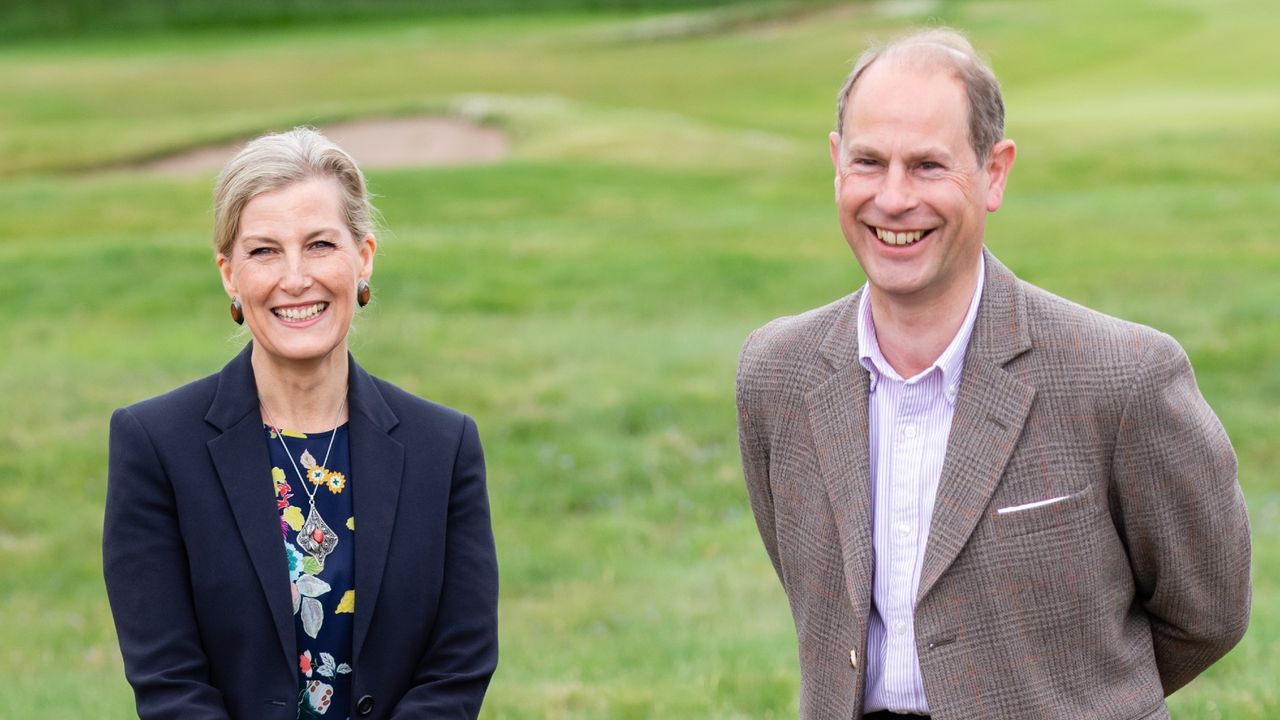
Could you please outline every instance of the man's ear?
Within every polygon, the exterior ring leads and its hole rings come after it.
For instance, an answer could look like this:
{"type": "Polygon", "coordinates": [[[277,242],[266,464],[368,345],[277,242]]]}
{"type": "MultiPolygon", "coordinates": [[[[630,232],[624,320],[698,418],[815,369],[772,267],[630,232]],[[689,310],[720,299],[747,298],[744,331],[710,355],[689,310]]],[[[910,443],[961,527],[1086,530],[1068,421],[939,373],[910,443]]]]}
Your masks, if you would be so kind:
{"type": "Polygon", "coordinates": [[[1013,140],[1005,139],[997,143],[993,148],[986,165],[987,179],[988,183],[986,205],[988,212],[994,212],[999,209],[1002,204],[1005,187],[1016,156],[1016,148],[1013,140]]]}
{"type": "Polygon", "coordinates": [[[834,173],[834,186],[835,198],[838,203],[839,197],[841,181],[840,170],[840,157],[841,153],[840,142],[840,135],[833,131],[829,135],[829,151],[834,173]]]}

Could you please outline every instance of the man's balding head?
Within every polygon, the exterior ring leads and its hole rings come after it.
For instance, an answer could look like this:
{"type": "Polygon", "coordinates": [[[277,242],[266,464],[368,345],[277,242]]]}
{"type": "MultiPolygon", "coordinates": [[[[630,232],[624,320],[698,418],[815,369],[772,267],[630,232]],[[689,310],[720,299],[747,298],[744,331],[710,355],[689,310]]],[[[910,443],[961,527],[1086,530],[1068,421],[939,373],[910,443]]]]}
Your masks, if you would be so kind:
{"type": "Polygon", "coordinates": [[[938,28],[913,32],[882,46],[870,48],[860,56],[839,92],[835,132],[842,136],[847,109],[853,100],[858,81],[873,64],[891,63],[916,70],[948,72],[963,84],[968,102],[968,134],[972,148],[980,164],[1004,136],[1004,105],[999,84],[991,67],[981,58],[963,35],[949,28],[938,28]]]}

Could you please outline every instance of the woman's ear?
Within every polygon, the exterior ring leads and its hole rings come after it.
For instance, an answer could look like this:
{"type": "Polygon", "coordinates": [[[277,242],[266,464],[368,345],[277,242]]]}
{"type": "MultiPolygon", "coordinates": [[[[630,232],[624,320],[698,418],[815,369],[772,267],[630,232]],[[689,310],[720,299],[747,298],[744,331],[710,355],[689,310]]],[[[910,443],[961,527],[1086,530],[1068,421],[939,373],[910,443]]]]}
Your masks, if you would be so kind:
{"type": "Polygon", "coordinates": [[[217,253],[215,257],[215,261],[218,267],[223,286],[228,296],[234,299],[238,294],[234,285],[232,277],[231,262],[227,256],[221,253],[217,253]]]}
{"type": "Polygon", "coordinates": [[[358,277],[366,280],[370,279],[373,269],[373,263],[376,252],[377,242],[376,237],[370,232],[358,246],[361,259],[361,270],[358,277]]]}

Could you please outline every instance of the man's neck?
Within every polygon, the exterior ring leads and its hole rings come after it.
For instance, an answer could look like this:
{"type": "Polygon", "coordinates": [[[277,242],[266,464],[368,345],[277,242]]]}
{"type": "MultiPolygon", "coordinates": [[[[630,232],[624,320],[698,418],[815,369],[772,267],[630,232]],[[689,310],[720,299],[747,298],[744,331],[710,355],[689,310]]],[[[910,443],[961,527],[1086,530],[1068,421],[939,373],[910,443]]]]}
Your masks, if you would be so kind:
{"type": "Polygon", "coordinates": [[[975,262],[973,272],[962,282],[957,282],[953,288],[926,297],[908,297],[894,296],[879,292],[873,285],[868,287],[869,297],[876,338],[881,354],[894,370],[903,378],[911,378],[930,367],[944,352],[963,324],[976,290],[980,265],[975,262]]]}
{"type": "Polygon", "coordinates": [[[259,399],[270,415],[266,420],[278,427],[301,432],[319,432],[333,428],[336,416],[339,424],[346,419],[348,409],[339,410],[347,394],[348,367],[345,343],[323,358],[303,363],[284,362],[272,357],[255,345],[252,360],[259,399]]]}

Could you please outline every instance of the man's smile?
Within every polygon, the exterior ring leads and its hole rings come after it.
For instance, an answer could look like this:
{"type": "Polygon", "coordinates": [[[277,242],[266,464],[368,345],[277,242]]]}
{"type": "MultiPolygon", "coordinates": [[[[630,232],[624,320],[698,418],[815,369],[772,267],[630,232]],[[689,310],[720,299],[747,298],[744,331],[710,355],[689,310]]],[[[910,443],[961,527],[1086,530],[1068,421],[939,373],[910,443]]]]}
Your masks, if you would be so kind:
{"type": "Polygon", "coordinates": [[[868,225],[873,231],[878,239],[884,243],[889,245],[900,246],[912,245],[919,241],[933,231],[934,228],[910,230],[895,231],[868,225]]]}

